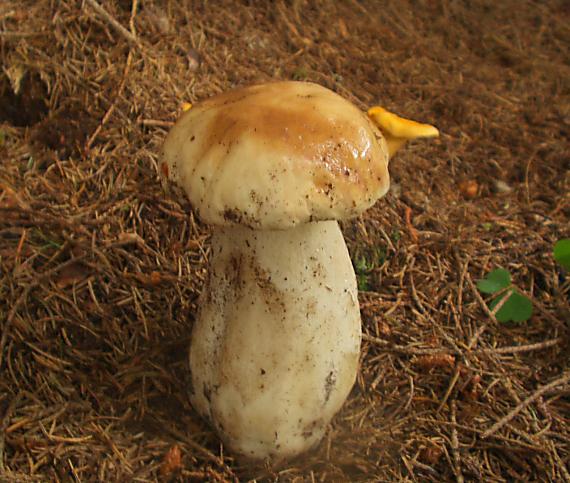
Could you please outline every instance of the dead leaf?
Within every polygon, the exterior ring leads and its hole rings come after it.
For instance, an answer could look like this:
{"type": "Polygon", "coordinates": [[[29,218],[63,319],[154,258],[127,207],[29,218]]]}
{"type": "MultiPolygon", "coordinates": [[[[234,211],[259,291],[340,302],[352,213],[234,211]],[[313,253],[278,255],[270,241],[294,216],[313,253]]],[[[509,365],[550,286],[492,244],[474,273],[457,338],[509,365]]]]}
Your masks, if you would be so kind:
{"type": "Polygon", "coordinates": [[[439,461],[443,454],[443,450],[440,446],[434,445],[430,445],[430,446],[422,449],[420,453],[419,460],[431,466],[435,466],[439,461]]]}
{"type": "Polygon", "coordinates": [[[468,199],[472,199],[476,197],[478,193],[479,188],[478,183],[474,180],[467,180],[459,183],[459,189],[463,196],[468,199]]]}
{"type": "Polygon", "coordinates": [[[17,192],[8,186],[0,184],[0,208],[15,208],[28,209],[29,206],[22,198],[17,192]]]}
{"type": "Polygon", "coordinates": [[[181,452],[179,446],[175,444],[168,451],[164,456],[160,469],[160,475],[165,478],[178,471],[182,468],[181,456],[181,452]]]}
{"type": "Polygon", "coordinates": [[[161,283],[162,281],[162,277],[160,273],[156,271],[152,271],[150,275],[150,280],[152,285],[157,285],[161,283]]]}
{"type": "Polygon", "coordinates": [[[144,240],[137,233],[129,232],[124,232],[119,234],[118,238],[118,242],[121,244],[131,244],[144,245],[144,240]]]}
{"type": "Polygon", "coordinates": [[[385,322],[378,319],[377,324],[378,334],[384,337],[388,337],[392,335],[392,331],[390,326],[385,322]]]}
{"type": "Polygon", "coordinates": [[[29,205],[18,195],[16,191],[7,186],[2,186],[0,183],[0,211],[1,209],[0,216],[6,222],[12,221],[13,222],[21,218],[21,214],[17,209],[22,209],[24,210],[29,209],[29,205]]]}
{"type": "Polygon", "coordinates": [[[88,277],[90,273],[90,268],[80,262],[74,262],[67,265],[61,269],[55,277],[54,281],[59,288],[63,288],[72,285],[81,281],[88,277]]]}
{"type": "Polygon", "coordinates": [[[498,179],[494,179],[496,180],[493,180],[493,187],[494,191],[501,194],[510,193],[513,191],[513,188],[503,181],[498,179]]]}
{"type": "Polygon", "coordinates": [[[349,35],[348,30],[346,24],[343,19],[339,19],[338,21],[339,31],[340,35],[344,38],[348,38],[349,35]]]}
{"type": "Polygon", "coordinates": [[[163,277],[160,272],[153,271],[149,274],[141,273],[137,273],[130,275],[145,285],[154,286],[160,285],[163,281],[163,277]]]}
{"type": "Polygon", "coordinates": [[[416,359],[415,364],[419,366],[425,370],[430,370],[436,368],[446,369],[450,369],[454,367],[455,363],[455,357],[450,354],[440,353],[442,354],[430,354],[421,356],[416,359]]]}
{"type": "Polygon", "coordinates": [[[187,53],[188,65],[190,71],[192,72],[197,71],[200,66],[201,61],[200,56],[200,54],[195,49],[191,48],[189,48],[187,53]]]}
{"type": "Polygon", "coordinates": [[[412,221],[412,210],[410,207],[406,207],[405,210],[405,219],[407,228],[413,241],[416,243],[418,242],[418,236],[417,231],[414,227],[412,221]]]}
{"type": "Polygon", "coordinates": [[[11,87],[14,94],[18,95],[20,91],[21,87],[22,81],[26,73],[25,67],[21,64],[15,64],[11,66],[3,69],[10,82],[11,87]]]}
{"type": "Polygon", "coordinates": [[[464,397],[468,400],[475,401],[479,400],[481,394],[481,388],[480,384],[481,378],[480,376],[476,374],[470,378],[461,391],[464,397]]]}

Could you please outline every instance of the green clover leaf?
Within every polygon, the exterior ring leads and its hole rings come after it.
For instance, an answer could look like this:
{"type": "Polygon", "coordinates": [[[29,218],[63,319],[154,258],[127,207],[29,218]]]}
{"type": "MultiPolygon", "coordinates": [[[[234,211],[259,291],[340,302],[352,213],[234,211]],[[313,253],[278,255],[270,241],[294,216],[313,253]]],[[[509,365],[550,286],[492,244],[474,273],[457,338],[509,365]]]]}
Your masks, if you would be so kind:
{"type": "Polygon", "coordinates": [[[491,310],[505,297],[509,297],[507,300],[502,306],[495,315],[497,320],[500,322],[507,322],[511,321],[516,322],[523,322],[527,320],[531,317],[533,310],[531,300],[527,297],[518,293],[515,289],[511,289],[508,293],[493,300],[489,306],[491,310]]]}
{"type": "Polygon", "coordinates": [[[570,270],[570,239],[561,239],[555,244],[554,249],[554,256],[555,260],[567,270],[570,270]]]}
{"type": "Polygon", "coordinates": [[[483,293],[488,294],[492,294],[497,292],[510,286],[511,282],[511,278],[510,274],[507,270],[499,268],[494,270],[487,275],[484,279],[477,281],[477,286],[479,290],[483,293]]]}

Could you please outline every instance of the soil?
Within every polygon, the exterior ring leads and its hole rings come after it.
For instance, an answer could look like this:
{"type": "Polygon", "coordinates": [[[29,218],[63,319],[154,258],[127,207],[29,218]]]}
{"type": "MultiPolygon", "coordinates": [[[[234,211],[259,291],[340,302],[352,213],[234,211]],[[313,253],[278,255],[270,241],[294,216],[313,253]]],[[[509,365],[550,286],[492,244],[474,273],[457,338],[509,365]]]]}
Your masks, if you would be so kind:
{"type": "Polygon", "coordinates": [[[570,276],[552,257],[555,241],[570,237],[570,10],[566,1],[345,0],[233,1],[3,0],[0,11],[0,481],[570,481],[570,276]],[[241,461],[225,451],[212,429],[196,415],[189,403],[187,353],[199,295],[206,277],[210,229],[198,220],[185,198],[160,182],[160,150],[166,134],[187,101],[193,103],[235,87],[275,80],[311,80],[332,89],[364,109],[378,104],[406,117],[438,126],[440,138],[409,143],[390,163],[391,192],[361,217],[341,224],[358,275],[364,334],[360,371],[355,388],[320,445],[313,451],[278,466],[241,461]],[[476,282],[498,266],[508,270],[517,289],[532,301],[533,315],[525,322],[499,322],[489,307],[492,297],[479,292],[476,282]]]}

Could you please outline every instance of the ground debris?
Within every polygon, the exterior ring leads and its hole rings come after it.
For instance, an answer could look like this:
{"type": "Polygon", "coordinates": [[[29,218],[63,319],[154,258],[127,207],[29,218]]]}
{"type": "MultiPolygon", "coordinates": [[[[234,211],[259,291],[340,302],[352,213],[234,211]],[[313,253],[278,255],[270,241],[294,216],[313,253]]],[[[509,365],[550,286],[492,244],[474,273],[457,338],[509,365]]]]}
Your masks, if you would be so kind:
{"type": "Polygon", "coordinates": [[[570,440],[568,276],[551,258],[556,240],[570,237],[568,91],[568,9],[560,2],[430,2],[353,0],[348,2],[295,0],[272,2],[188,2],[91,0],[34,1],[4,0],[0,9],[0,165],[0,480],[5,481],[462,481],[567,481],[570,440]],[[379,104],[403,116],[435,124],[442,134],[438,141],[413,143],[390,162],[394,190],[360,218],[341,223],[351,252],[374,255],[366,270],[366,290],[360,293],[364,335],[360,372],[353,393],[316,450],[279,466],[253,465],[234,459],[189,404],[187,359],[190,334],[206,274],[209,228],[201,224],[185,200],[161,184],[161,145],[185,102],[193,104],[234,86],[279,79],[295,79],[319,82],[365,108],[379,104]],[[519,325],[498,324],[474,284],[498,266],[509,270],[517,286],[532,298],[536,310],[529,322],[519,325]]]}

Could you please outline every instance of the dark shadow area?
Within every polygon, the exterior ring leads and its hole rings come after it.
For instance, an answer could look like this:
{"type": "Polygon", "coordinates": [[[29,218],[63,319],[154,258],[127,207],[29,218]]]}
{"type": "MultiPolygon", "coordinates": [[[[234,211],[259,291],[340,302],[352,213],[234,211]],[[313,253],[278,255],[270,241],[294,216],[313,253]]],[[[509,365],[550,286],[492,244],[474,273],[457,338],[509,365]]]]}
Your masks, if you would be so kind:
{"type": "Polygon", "coordinates": [[[26,72],[24,73],[17,92],[15,92],[8,77],[5,73],[0,74],[0,122],[7,123],[17,127],[29,127],[36,124],[46,117],[48,112],[47,99],[48,92],[44,83],[40,78],[39,74],[26,72]]]}

